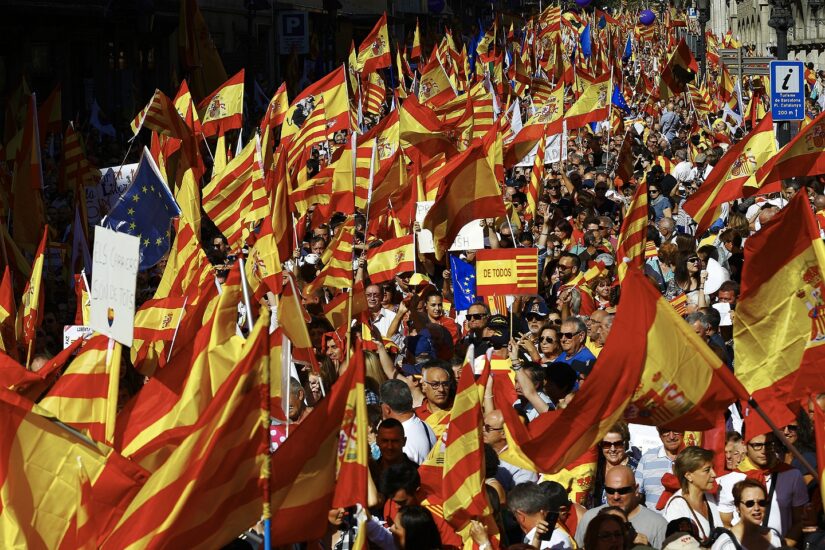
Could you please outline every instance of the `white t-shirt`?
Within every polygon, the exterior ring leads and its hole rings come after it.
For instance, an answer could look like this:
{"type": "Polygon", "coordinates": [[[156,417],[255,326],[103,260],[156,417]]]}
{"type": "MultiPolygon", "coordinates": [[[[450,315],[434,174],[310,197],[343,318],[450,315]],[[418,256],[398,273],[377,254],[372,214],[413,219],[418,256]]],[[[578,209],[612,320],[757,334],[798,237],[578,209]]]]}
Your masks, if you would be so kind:
{"type": "MultiPolygon", "coordinates": [[[[776,530],[781,536],[785,536],[792,524],[792,508],[808,504],[808,492],[801,473],[797,469],[792,469],[769,476],[766,489],[770,492],[774,477],[778,475],[778,483],[772,499],[769,521],[767,527],[776,530]]],[[[733,501],[732,488],[738,482],[746,478],[745,474],[741,472],[731,472],[717,479],[720,486],[719,497],[719,511],[723,513],[729,513],[734,515],[732,524],[738,523],[740,518],[733,501]]]]}
{"type": "MultiPolygon", "coordinates": [[[[552,533],[550,540],[540,542],[539,550],[544,550],[548,549],[555,550],[572,550],[573,547],[573,543],[569,535],[562,529],[556,528],[552,533]]],[[[530,544],[535,534],[535,527],[524,537],[523,542],[526,544],[530,544]]]]}
{"type": "MultiPolygon", "coordinates": [[[[682,490],[680,489],[670,498],[665,506],[664,511],[665,519],[669,522],[681,518],[689,518],[697,527],[701,538],[708,538],[712,531],[709,520],[697,511],[693,511],[682,495],[682,490]]],[[[722,521],[716,505],[708,498],[709,514],[713,521],[714,527],[722,527],[722,521]]]]}
{"type": "Polygon", "coordinates": [[[389,328],[396,315],[396,313],[391,310],[385,308],[381,308],[378,317],[372,321],[375,326],[383,337],[392,337],[388,333],[389,328]]]}
{"type": "Polygon", "coordinates": [[[424,422],[415,415],[402,423],[405,432],[406,442],[403,451],[410,459],[420,465],[425,460],[437,440],[431,428],[424,422]]]}

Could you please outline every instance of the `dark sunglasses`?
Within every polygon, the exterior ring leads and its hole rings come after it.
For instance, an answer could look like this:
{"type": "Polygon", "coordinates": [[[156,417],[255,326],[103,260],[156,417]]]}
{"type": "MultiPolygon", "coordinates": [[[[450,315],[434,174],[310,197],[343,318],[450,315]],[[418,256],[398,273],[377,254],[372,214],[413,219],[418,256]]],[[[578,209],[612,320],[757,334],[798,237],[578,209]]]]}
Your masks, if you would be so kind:
{"type": "Polygon", "coordinates": [[[687,259],[687,262],[692,263],[697,263],[699,262],[699,258],[697,257],[691,257],[687,259]]]}
{"type": "Polygon", "coordinates": [[[543,317],[539,315],[535,314],[528,314],[526,315],[525,316],[525,320],[530,321],[538,321],[543,319],[543,317]]]}
{"type": "Polygon", "coordinates": [[[563,339],[571,339],[575,336],[581,333],[578,331],[576,332],[561,332],[559,336],[563,339]]]}
{"type": "Polygon", "coordinates": [[[798,432],[799,428],[797,425],[787,425],[789,426],[785,426],[784,429],[785,430],[793,432],[798,432]]]}
{"type": "Polygon", "coordinates": [[[600,448],[605,449],[620,448],[624,448],[625,444],[624,440],[614,442],[602,441],[599,444],[600,448]]]}
{"type": "Polygon", "coordinates": [[[776,447],[777,443],[773,441],[768,442],[759,442],[753,443],[749,442],[747,445],[751,448],[756,451],[760,451],[766,447],[766,446],[771,447],[776,447]]]}
{"type": "Polygon", "coordinates": [[[761,499],[757,500],[747,500],[740,503],[747,508],[753,508],[757,504],[763,508],[767,507],[768,503],[767,499],[761,499]]]}
{"type": "Polygon", "coordinates": [[[466,317],[469,320],[473,321],[477,320],[481,320],[487,317],[487,315],[485,314],[467,314],[466,317]]]}
{"type": "Polygon", "coordinates": [[[606,494],[611,495],[615,494],[622,495],[626,495],[631,493],[636,489],[632,486],[628,486],[624,487],[618,488],[605,487],[604,490],[606,494]]]}
{"type": "Polygon", "coordinates": [[[556,340],[554,338],[550,337],[546,337],[542,336],[541,338],[540,336],[540,340],[543,344],[544,342],[549,343],[554,343],[556,340]]]}
{"type": "Polygon", "coordinates": [[[548,323],[558,326],[559,326],[563,323],[562,322],[561,318],[556,318],[552,319],[548,319],[548,323]]]}

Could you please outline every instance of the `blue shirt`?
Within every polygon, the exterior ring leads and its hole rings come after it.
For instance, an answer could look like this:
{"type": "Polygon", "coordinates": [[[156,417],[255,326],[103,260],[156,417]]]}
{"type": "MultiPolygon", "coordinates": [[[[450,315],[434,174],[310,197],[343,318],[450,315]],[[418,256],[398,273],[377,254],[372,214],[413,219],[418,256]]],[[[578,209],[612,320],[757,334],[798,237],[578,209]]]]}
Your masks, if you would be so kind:
{"type": "Polygon", "coordinates": [[[664,447],[659,447],[650,450],[645,453],[640,460],[635,472],[635,477],[638,484],[640,493],[643,493],[645,506],[651,510],[656,511],[656,505],[664,490],[661,480],[664,473],[672,473],[672,465],[674,461],[669,458],[666,453],[664,447]]]}
{"type": "Polygon", "coordinates": [[[583,347],[579,352],[569,358],[566,353],[562,353],[556,360],[567,364],[574,368],[578,373],[586,375],[591,371],[596,360],[595,356],[587,347],[583,347]]]}

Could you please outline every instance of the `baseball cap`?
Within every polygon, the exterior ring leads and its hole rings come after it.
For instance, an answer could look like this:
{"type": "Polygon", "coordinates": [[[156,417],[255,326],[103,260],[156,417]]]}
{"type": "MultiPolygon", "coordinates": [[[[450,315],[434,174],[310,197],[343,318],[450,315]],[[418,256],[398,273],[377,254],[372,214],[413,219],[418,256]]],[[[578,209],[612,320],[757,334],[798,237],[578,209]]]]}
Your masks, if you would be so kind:
{"type": "Polygon", "coordinates": [[[612,267],[615,263],[615,259],[611,254],[607,253],[602,253],[597,255],[595,259],[596,262],[601,262],[607,267],[612,267]]]}
{"type": "Polygon", "coordinates": [[[530,299],[525,306],[523,313],[524,317],[530,314],[537,315],[541,317],[546,317],[549,313],[549,309],[546,303],[543,298],[539,297],[535,297],[530,299]]]}
{"type": "Polygon", "coordinates": [[[678,532],[664,540],[662,550],[681,550],[700,549],[701,547],[700,543],[691,535],[683,532],[678,532]]]}

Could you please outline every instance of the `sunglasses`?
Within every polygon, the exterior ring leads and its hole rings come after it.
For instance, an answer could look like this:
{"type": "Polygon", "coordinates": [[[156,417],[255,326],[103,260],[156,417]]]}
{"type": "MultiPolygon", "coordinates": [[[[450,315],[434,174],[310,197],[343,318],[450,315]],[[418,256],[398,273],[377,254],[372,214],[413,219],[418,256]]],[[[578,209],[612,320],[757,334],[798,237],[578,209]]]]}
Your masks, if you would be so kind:
{"type": "Polygon", "coordinates": [[[571,339],[582,332],[578,331],[576,332],[561,332],[559,336],[563,339],[571,339]]]}
{"type": "Polygon", "coordinates": [[[770,447],[774,447],[776,446],[776,442],[771,441],[773,442],[764,442],[748,443],[749,447],[756,451],[760,451],[764,449],[766,446],[770,447]]]}
{"type": "Polygon", "coordinates": [[[556,340],[554,338],[550,337],[546,337],[542,336],[541,338],[540,336],[540,342],[545,343],[554,343],[556,340]]]}
{"type": "Polygon", "coordinates": [[[621,495],[626,495],[631,493],[636,489],[632,486],[627,486],[625,487],[616,488],[606,487],[604,488],[605,494],[612,495],[616,494],[621,495]]]}
{"type": "Polygon", "coordinates": [[[561,318],[554,318],[552,319],[548,319],[548,321],[547,322],[554,325],[559,326],[563,323],[562,322],[561,318]]]}
{"type": "Polygon", "coordinates": [[[619,449],[624,448],[625,444],[624,440],[614,442],[606,441],[600,441],[599,446],[603,449],[610,449],[617,448],[619,449]]]}
{"type": "Polygon", "coordinates": [[[799,428],[797,425],[789,425],[784,427],[784,430],[792,432],[798,432],[799,428]]]}
{"type": "Polygon", "coordinates": [[[469,320],[473,321],[477,320],[481,320],[487,317],[487,315],[485,314],[467,314],[466,317],[469,320]]]}
{"type": "Polygon", "coordinates": [[[525,315],[525,320],[528,321],[539,321],[543,319],[542,317],[536,314],[527,314],[529,315],[525,315]]]}
{"type": "Polygon", "coordinates": [[[687,259],[687,262],[692,263],[697,263],[699,262],[699,258],[697,257],[691,257],[687,259]]]}
{"type": "Polygon", "coordinates": [[[649,190],[649,194],[654,195],[658,195],[659,193],[659,191],[654,189],[650,189],[652,190],[649,190]]]}
{"type": "Polygon", "coordinates": [[[740,503],[747,508],[753,508],[757,504],[763,508],[767,507],[768,503],[767,499],[763,499],[755,500],[750,500],[744,501],[740,503]]]}

